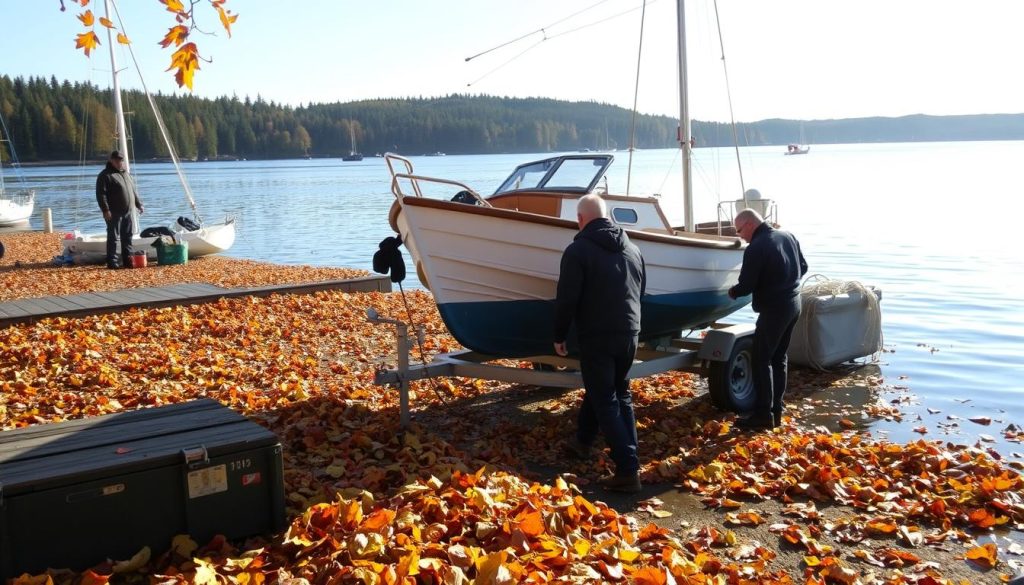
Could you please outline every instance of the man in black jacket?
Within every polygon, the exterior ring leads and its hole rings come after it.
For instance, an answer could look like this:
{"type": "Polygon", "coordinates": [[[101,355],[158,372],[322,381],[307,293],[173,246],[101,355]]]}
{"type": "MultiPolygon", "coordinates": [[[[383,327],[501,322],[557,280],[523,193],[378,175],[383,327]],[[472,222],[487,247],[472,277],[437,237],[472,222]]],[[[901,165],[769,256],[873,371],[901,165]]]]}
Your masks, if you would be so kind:
{"type": "Polygon", "coordinates": [[[765,429],[780,426],[787,381],[787,354],[792,332],[801,311],[799,292],[800,282],[809,269],[797,241],[793,234],[772,228],[754,209],[744,209],[733,219],[737,234],[749,243],[745,251],[738,284],[729,289],[728,294],[733,299],[753,293],[752,308],[758,315],[754,336],[752,361],[754,387],[756,395],[755,409],[751,416],[738,422],[736,426],[746,429],[765,429]]]}
{"type": "Polygon", "coordinates": [[[645,266],[639,249],[631,243],[623,230],[609,221],[604,201],[598,195],[587,195],[579,200],[577,214],[580,231],[563,253],[555,303],[554,349],[558,355],[566,356],[570,325],[575,324],[579,350],[581,372],[585,388],[584,398],[578,417],[577,436],[567,443],[567,450],[576,457],[587,458],[592,454],[592,445],[600,430],[609,446],[615,465],[615,474],[601,479],[600,483],[609,490],[631,492],[640,491],[637,432],[627,374],[635,356],[640,328],[640,301],[646,286],[645,266]]]}
{"type": "Polygon", "coordinates": [[[133,224],[131,210],[136,207],[141,216],[144,209],[141,201],[138,196],[134,181],[125,169],[124,159],[121,153],[115,149],[111,154],[106,166],[98,175],[96,186],[96,198],[107,225],[107,240],[106,244],[107,268],[118,268],[117,244],[119,239],[121,243],[121,266],[127,267],[131,266],[133,224]]]}

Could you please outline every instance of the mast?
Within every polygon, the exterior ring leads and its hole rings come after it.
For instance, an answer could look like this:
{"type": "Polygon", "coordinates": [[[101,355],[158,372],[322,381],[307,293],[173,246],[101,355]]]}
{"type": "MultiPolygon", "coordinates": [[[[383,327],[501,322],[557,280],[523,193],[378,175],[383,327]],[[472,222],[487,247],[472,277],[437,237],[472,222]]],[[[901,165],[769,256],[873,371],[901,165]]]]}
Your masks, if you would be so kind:
{"type": "MultiPolygon", "coordinates": [[[[116,127],[118,142],[118,148],[125,160],[125,168],[126,172],[130,170],[130,166],[128,154],[127,135],[122,100],[119,85],[118,76],[119,72],[114,49],[115,38],[111,28],[107,27],[107,32],[112,74],[112,81],[113,103],[115,111],[116,127]]],[[[111,0],[104,0],[105,15],[108,20],[112,20],[111,7],[111,0]]]]}
{"type": "Polygon", "coordinates": [[[692,233],[695,229],[693,211],[692,181],[691,174],[691,134],[688,93],[685,23],[685,0],[677,0],[678,34],[678,53],[680,108],[680,123],[678,136],[682,153],[684,212],[685,230],[692,233]]]}

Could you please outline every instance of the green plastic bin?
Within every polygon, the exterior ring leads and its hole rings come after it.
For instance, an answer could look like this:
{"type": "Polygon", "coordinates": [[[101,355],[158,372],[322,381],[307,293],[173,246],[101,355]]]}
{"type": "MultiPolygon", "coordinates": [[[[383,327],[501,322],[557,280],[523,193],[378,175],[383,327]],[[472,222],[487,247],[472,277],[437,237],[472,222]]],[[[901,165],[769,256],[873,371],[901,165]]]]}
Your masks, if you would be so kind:
{"type": "Polygon", "coordinates": [[[188,242],[183,242],[180,244],[170,244],[157,247],[157,257],[159,265],[167,265],[186,264],[188,259],[188,242]]]}

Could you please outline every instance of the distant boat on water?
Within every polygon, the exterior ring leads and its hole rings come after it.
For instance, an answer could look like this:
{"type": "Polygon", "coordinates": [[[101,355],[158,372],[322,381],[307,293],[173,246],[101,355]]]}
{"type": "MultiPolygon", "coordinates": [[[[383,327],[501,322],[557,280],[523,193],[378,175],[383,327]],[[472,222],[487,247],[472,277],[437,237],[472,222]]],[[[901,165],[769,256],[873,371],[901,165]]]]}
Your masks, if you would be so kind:
{"type": "Polygon", "coordinates": [[[790,155],[797,155],[806,154],[810,151],[810,146],[805,145],[803,146],[795,143],[787,145],[787,151],[783,154],[790,155]]]}
{"type": "Polygon", "coordinates": [[[431,153],[427,153],[425,156],[435,157],[440,156],[446,156],[446,153],[439,151],[438,151],[431,153]]]}
{"type": "Polygon", "coordinates": [[[354,128],[350,126],[351,149],[349,154],[342,157],[342,160],[346,162],[355,162],[363,160],[363,155],[357,151],[356,145],[355,130],[354,128]]]}

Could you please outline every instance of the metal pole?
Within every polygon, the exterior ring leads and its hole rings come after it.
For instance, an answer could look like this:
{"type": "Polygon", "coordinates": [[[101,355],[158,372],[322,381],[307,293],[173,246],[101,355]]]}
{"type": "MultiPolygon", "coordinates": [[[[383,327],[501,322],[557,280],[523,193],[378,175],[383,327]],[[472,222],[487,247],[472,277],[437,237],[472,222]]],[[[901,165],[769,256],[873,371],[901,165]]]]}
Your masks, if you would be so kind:
{"type": "Polygon", "coordinates": [[[680,121],[679,138],[683,161],[683,188],[685,229],[689,232],[695,231],[693,212],[693,205],[691,167],[691,126],[689,110],[685,23],[685,0],[677,0],[678,34],[678,54],[680,105],[680,121]]]}
{"type": "Polygon", "coordinates": [[[398,368],[400,379],[399,387],[400,397],[400,426],[403,430],[407,428],[410,422],[409,399],[409,380],[408,382],[410,342],[408,336],[408,326],[403,323],[398,323],[396,327],[398,359],[398,368]]]}
{"type": "MultiPolygon", "coordinates": [[[[128,155],[127,135],[122,101],[119,84],[118,77],[119,72],[114,49],[116,40],[114,36],[113,29],[107,27],[108,43],[112,73],[112,83],[113,103],[115,111],[115,117],[118,142],[118,148],[125,161],[125,172],[130,171],[130,163],[128,155]]],[[[106,17],[109,21],[111,18],[111,0],[105,0],[104,4],[106,17]]]]}

